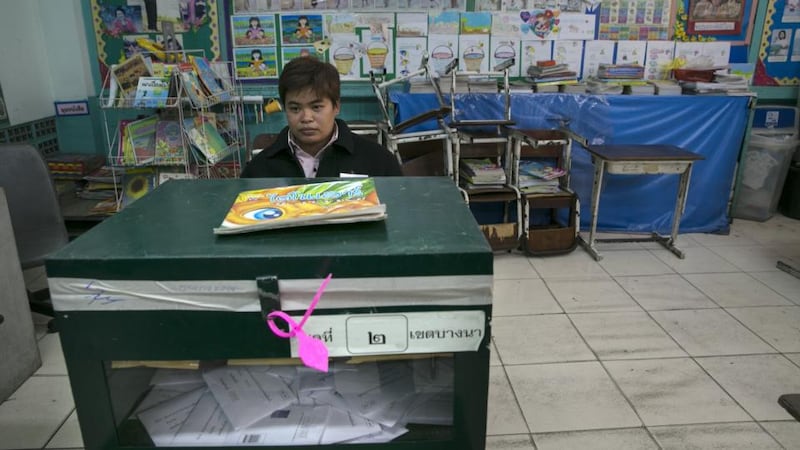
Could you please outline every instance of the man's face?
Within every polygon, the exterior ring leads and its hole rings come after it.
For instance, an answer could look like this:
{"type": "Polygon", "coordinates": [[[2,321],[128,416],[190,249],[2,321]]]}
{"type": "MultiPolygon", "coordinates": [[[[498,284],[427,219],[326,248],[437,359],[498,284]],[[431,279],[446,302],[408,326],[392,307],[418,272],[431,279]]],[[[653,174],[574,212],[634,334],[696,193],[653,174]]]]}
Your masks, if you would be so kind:
{"type": "Polygon", "coordinates": [[[329,98],[321,98],[310,89],[287,92],[285,98],[285,108],[288,125],[296,142],[308,153],[314,155],[328,142],[334,129],[335,119],[340,110],[340,104],[334,104],[329,98]]]}

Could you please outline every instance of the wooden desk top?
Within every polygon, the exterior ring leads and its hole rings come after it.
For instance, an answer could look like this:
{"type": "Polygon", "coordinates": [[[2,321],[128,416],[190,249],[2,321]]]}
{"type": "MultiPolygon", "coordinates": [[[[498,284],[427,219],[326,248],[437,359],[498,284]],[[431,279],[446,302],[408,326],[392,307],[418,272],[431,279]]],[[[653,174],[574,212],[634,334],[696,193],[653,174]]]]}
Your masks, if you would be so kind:
{"type": "Polygon", "coordinates": [[[613,161],[617,162],[628,161],[644,162],[653,161],[692,161],[706,159],[702,155],[690,152],[679,147],[671,145],[663,145],[659,144],[651,145],[627,144],[617,144],[613,145],[592,145],[586,148],[592,155],[607,161],[613,161]]]}

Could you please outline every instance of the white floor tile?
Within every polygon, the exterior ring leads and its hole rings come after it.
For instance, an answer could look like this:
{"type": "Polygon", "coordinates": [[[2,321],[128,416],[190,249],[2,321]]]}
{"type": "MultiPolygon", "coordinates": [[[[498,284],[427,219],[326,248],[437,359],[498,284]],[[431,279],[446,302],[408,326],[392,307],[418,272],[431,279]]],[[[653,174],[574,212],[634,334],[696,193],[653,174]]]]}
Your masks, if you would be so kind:
{"type": "Polygon", "coordinates": [[[683,275],[687,280],[722,307],[753,306],[792,305],[789,301],[749,275],[741,273],[725,273],[723,274],[689,274],[683,275]]]}
{"type": "Polygon", "coordinates": [[[525,255],[518,253],[496,253],[494,256],[494,279],[525,279],[538,278],[538,275],[529,262],[525,255]]]}
{"type": "Polygon", "coordinates": [[[743,423],[696,425],[653,427],[649,429],[664,450],[705,449],[750,450],[757,449],[761,450],[780,449],[781,447],[770,435],[766,433],[754,422],[743,423]]]}
{"type": "Polygon", "coordinates": [[[608,273],[615,276],[654,275],[675,273],[672,269],[657,258],[649,250],[629,251],[618,251],[603,253],[601,249],[601,254],[603,258],[599,263],[608,273]]]}
{"type": "Polygon", "coordinates": [[[800,422],[794,420],[790,421],[770,422],[761,422],[761,425],[781,444],[788,450],[800,450],[800,422]]]}
{"type": "Polygon", "coordinates": [[[674,338],[683,349],[693,356],[710,356],[776,353],[774,349],[734,319],[722,309],[654,311],[649,314],[674,338]]]}
{"type": "Polygon", "coordinates": [[[76,412],[74,410],[52,439],[51,439],[46,448],[53,449],[79,449],[84,447],[82,436],[76,412]]]}
{"type": "Polygon", "coordinates": [[[510,279],[508,280],[494,280],[493,306],[492,310],[493,316],[511,316],[531,314],[558,313],[563,312],[561,308],[552,295],[545,284],[541,279],[510,279]]]}
{"type": "MultiPolygon", "coordinates": [[[[676,245],[679,249],[684,250],[694,247],[698,247],[702,245],[695,239],[696,235],[686,234],[678,234],[676,241],[676,245]]],[[[663,252],[668,252],[664,254],[670,254],[662,244],[656,241],[644,242],[640,244],[644,249],[655,250],[663,252]]]]}
{"type": "Polygon", "coordinates": [[[770,288],[796,304],[800,306],[800,279],[780,270],[775,271],[763,272],[751,272],[750,275],[757,279],[770,288]]]}
{"type": "Polygon", "coordinates": [[[693,361],[687,358],[640,360],[632,361],[609,361],[603,363],[611,375],[647,426],[742,421],[750,420],[746,413],[693,361]]]}
{"type": "Polygon", "coordinates": [[[528,433],[529,430],[507,378],[505,371],[502,366],[490,367],[489,392],[487,418],[487,435],[497,435],[520,434],[528,433]]]}
{"type": "MultiPolygon", "coordinates": [[[[677,272],[682,274],[687,273],[706,273],[729,272],[737,272],[741,270],[707,248],[703,247],[688,247],[682,249],[686,255],[684,259],[679,258],[671,252],[651,251],[657,258],[677,272]]],[[[727,248],[740,248],[738,247],[724,247],[727,248]]]]}
{"type": "Polygon", "coordinates": [[[492,340],[490,348],[490,366],[498,366],[502,365],[502,363],[499,357],[498,352],[493,340],[492,340]]]}
{"type": "MultiPolygon", "coordinates": [[[[643,242],[596,242],[596,245],[600,251],[637,250],[643,249],[643,242]]],[[[639,239],[645,237],[649,235],[639,234],[621,233],[601,232],[595,233],[595,239],[639,239]]],[[[582,233],[582,237],[588,241],[589,237],[589,231],[582,233]]]]}
{"type": "Polygon", "coordinates": [[[486,450],[536,450],[529,435],[508,435],[506,436],[488,436],[486,442],[486,450]]]}
{"type": "Polygon", "coordinates": [[[783,355],[785,356],[792,361],[797,365],[800,367],[800,353],[787,353],[783,355]]]}
{"type": "Polygon", "coordinates": [[[706,247],[733,246],[745,246],[758,244],[753,240],[742,233],[734,230],[730,230],[729,234],[699,233],[694,233],[686,235],[680,235],[679,239],[687,236],[694,240],[697,243],[706,247]]]}
{"type": "Polygon", "coordinates": [[[612,428],[638,427],[642,424],[634,412],[598,362],[586,362],[584,363],[547,364],[506,367],[506,369],[526,420],[532,432],[540,433],[548,432],[612,428]]]}
{"type": "Polygon", "coordinates": [[[0,405],[0,449],[23,449],[42,448],[61,425],[74,408],[74,404],[67,376],[33,376],[26,381],[11,397],[0,405]]]}
{"type": "Polygon", "coordinates": [[[767,342],[783,353],[800,352],[800,306],[785,307],[741,308],[728,308],[729,312],[767,342]]]}
{"type": "Polygon", "coordinates": [[[622,312],[613,313],[570,314],[570,319],[600,360],[676,357],[688,356],[645,312],[622,312]]]}
{"type": "Polygon", "coordinates": [[[548,280],[546,283],[563,309],[568,313],[587,312],[643,311],[624,290],[614,280],[578,281],[560,281],[548,280]]]}
{"type": "Polygon", "coordinates": [[[741,270],[747,272],[775,270],[776,263],[780,255],[774,247],[754,246],[743,246],[739,247],[720,247],[714,248],[711,250],[741,270]]]}
{"type": "Polygon", "coordinates": [[[697,358],[697,362],[751,415],[758,421],[771,420],[791,420],[792,416],[776,402],[781,394],[800,392],[800,369],[781,355],[752,355],[747,356],[697,358]]]}
{"type": "Polygon", "coordinates": [[[653,276],[631,277],[616,277],[617,283],[632,296],[641,307],[648,311],[657,310],[686,309],[714,308],[718,306],[701,292],[679,275],[655,275],[653,276]]]}
{"type": "Polygon", "coordinates": [[[59,333],[45,334],[38,342],[38,344],[42,360],[42,366],[37,370],[36,375],[68,375],[65,361],[61,346],[59,333]]]}
{"type": "Polygon", "coordinates": [[[531,263],[542,278],[546,280],[607,280],[611,279],[608,273],[586,252],[579,248],[572,252],[564,255],[544,257],[534,257],[530,258],[531,263]]]}
{"type": "Polygon", "coordinates": [[[554,433],[534,434],[533,438],[538,450],[586,449],[599,450],[635,450],[658,449],[657,445],[644,428],[627,428],[625,429],[615,429],[565,432],[554,433]]]}
{"type": "Polygon", "coordinates": [[[501,359],[506,366],[510,364],[524,364],[597,360],[564,314],[552,315],[513,317],[502,317],[494,318],[492,332],[501,359]]]}

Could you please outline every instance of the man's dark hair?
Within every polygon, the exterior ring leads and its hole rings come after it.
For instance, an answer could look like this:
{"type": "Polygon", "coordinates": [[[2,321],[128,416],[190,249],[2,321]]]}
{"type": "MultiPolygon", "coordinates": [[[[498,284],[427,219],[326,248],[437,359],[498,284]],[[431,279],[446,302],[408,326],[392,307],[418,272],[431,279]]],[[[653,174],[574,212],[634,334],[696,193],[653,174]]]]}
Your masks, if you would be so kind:
{"type": "Polygon", "coordinates": [[[334,105],[340,104],[340,79],[339,74],[335,67],[312,56],[303,56],[292,59],[283,69],[278,81],[278,89],[281,102],[285,103],[286,93],[292,91],[301,91],[310,88],[312,92],[321,98],[329,98],[334,105]]]}

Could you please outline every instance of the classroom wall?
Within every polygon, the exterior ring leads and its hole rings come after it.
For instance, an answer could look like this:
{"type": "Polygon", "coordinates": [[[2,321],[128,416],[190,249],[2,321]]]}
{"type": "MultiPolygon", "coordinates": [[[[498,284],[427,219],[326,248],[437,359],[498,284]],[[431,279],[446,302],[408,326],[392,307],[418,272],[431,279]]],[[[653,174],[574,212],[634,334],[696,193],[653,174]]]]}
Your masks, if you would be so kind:
{"type": "Polygon", "coordinates": [[[53,91],[50,77],[54,69],[51,65],[45,43],[45,30],[41,22],[42,12],[41,6],[51,2],[41,1],[20,1],[2,0],[0,4],[0,49],[0,79],[11,125],[32,121],[53,115],[53,91]]]}

